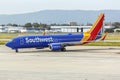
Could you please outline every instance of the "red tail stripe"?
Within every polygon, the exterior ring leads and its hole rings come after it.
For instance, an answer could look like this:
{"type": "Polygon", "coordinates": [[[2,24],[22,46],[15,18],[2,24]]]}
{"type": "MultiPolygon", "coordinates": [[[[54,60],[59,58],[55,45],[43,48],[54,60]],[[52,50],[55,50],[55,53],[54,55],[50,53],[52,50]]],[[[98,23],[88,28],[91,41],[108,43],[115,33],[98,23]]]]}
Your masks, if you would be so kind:
{"type": "Polygon", "coordinates": [[[95,40],[95,39],[102,27],[104,18],[104,14],[102,14],[100,19],[97,24],[94,28],[90,34],[91,34],[87,41],[95,40]]]}

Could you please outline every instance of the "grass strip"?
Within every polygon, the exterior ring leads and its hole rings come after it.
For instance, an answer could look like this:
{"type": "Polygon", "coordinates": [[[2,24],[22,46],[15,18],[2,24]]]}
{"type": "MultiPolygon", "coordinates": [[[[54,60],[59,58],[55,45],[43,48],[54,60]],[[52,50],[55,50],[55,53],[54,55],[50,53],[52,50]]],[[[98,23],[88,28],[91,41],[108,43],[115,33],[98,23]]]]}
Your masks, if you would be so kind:
{"type": "Polygon", "coordinates": [[[120,46],[120,42],[92,42],[88,44],[85,44],[85,46],[120,46]]]}
{"type": "Polygon", "coordinates": [[[8,41],[0,41],[0,45],[6,45],[4,44],[8,41]]]}

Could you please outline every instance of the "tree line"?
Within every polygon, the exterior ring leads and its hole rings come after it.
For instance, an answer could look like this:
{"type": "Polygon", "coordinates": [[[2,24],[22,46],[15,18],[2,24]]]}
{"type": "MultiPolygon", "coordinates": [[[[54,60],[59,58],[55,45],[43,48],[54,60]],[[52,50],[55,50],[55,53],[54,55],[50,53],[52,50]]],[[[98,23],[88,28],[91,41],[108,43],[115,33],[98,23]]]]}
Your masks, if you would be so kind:
{"type": "MultiPolygon", "coordinates": [[[[50,26],[72,26],[69,24],[58,24],[54,23],[52,24],[38,23],[37,22],[33,23],[27,22],[29,23],[27,23],[23,25],[16,24],[12,24],[10,23],[6,25],[4,24],[0,25],[3,26],[17,26],[15,27],[20,26],[28,28],[34,27],[35,28],[50,28],[50,26]]],[[[114,26],[115,28],[113,29],[120,28],[120,22],[112,22],[114,23],[108,22],[110,23],[104,23],[105,26],[114,26]]],[[[77,25],[79,24],[73,26],[92,26],[92,24],[90,23],[86,23],[88,24],[81,24],[77,25]]]]}
{"type": "Polygon", "coordinates": [[[31,27],[38,28],[49,28],[49,25],[41,23],[31,23],[29,22],[23,25],[16,24],[12,24],[10,23],[6,25],[2,24],[1,26],[13,26],[17,27],[20,26],[28,28],[33,28],[31,27]]]}

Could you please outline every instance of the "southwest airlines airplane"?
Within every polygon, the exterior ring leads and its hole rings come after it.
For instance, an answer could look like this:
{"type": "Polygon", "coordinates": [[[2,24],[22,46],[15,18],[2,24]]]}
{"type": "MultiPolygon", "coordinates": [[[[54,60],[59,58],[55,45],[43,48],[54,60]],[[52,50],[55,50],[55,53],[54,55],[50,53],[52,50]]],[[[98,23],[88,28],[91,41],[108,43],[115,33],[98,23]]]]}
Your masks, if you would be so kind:
{"type": "MultiPolygon", "coordinates": [[[[42,49],[48,47],[49,47],[51,51],[64,51],[67,49],[64,47],[71,46],[76,46],[81,45],[95,41],[101,38],[102,36],[101,31],[102,33],[102,28],[104,19],[104,15],[102,12],[98,17],[98,18],[91,28],[87,32],[76,34],[72,34],[56,35],[46,35],[42,36],[44,35],[36,36],[22,36],[14,38],[10,41],[6,43],[6,47],[7,46],[13,49],[17,52],[18,52],[18,49],[25,48],[31,48],[42,49]]],[[[105,37],[104,35],[103,40],[105,37]]]]}

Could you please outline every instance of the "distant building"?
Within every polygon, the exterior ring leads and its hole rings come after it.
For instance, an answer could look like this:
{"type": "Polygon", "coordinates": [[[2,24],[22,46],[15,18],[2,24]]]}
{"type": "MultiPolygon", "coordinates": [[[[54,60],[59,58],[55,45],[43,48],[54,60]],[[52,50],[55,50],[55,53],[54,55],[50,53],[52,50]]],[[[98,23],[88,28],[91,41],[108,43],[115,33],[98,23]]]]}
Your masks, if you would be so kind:
{"type": "Polygon", "coordinates": [[[61,32],[81,32],[82,27],[83,28],[83,32],[88,31],[86,30],[90,29],[91,26],[51,26],[51,30],[61,32]]]}
{"type": "Polygon", "coordinates": [[[0,32],[6,32],[10,33],[21,32],[27,32],[26,28],[19,26],[18,27],[12,26],[0,26],[0,32]]]}
{"type": "MultiPolygon", "coordinates": [[[[48,31],[52,32],[85,32],[91,28],[91,26],[51,26],[51,30],[48,31]]],[[[23,27],[19,26],[18,27],[10,26],[0,26],[0,32],[6,32],[10,33],[21,32],[21,33],[28,32],[35,32],[36,33],[44,31],[42,30],[38,28],[39,29],[33,28],[27,28],[27,29],[23,27]]],[[[114,27],[112,26],[104,26],[104,30],[102,31],[105,31],[107,29],[114,29],[114,27]]]]}
{"type": "Polygon", "coordinates": [[[72,26],[77,26],[77,22],[70,22],[69,25],[72,26]]]}
{"type": "Polygon", "coordinates": [[[120,28],[116,28],[115,30],[114,28],[114,32],[120,32],[120,28]]]}
{"type": "Polygon", "coordinates": [[[7,26],[8,30],[6,31],[9,33],[22,32],[27,32],[26,29],[26,28],[19,26],[15,27],[13,26],[7,26]]]}
{"type": "Polygon", "coordinates": [[[112,26],[104,26],[105,29],[114,29],[116,27],[112,26]]]}
{"type": "MultiPolygon", "coordinates": [[[[82,32],[82,28],[83,28],[83,32],[85,32],[91,28],[93,26],[51,26],[51,31],[52,29],[54,33],[54,31],[63,32],[82,32]]],[[[104,29],[110,29],[115,27],[111,26],[104,26],[103,32],[104,31],[106,30],[104,29]]]]}
{"type": "Polygon", "coordinates": [[[0,32],[7,32],[8,28],[4,26],[0,26],[0,32]]]}

